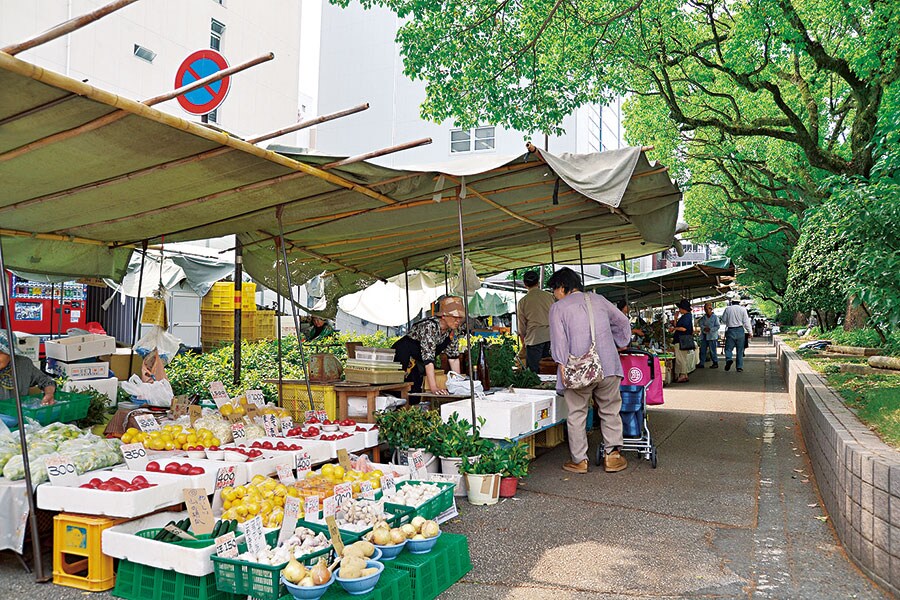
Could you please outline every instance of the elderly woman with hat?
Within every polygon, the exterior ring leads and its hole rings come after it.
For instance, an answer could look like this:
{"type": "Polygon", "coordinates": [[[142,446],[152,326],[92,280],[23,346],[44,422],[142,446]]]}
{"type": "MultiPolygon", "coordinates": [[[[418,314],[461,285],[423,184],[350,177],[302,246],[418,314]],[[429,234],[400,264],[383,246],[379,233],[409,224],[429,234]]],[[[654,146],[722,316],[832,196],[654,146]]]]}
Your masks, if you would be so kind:
{"type": "Polygon", "coordinates": [[[12,375],[12,360],[15,364],[19,396],[27,395],[31,387],[41,388],[43,395],[42,404],[52,404],[54,400],[54,394],[56,387],[53,379],[36,367],[28,357],[15,355],[11,348],[6,331],[0,331],[0,400],[15,397],[15,390],[12,375]]]}
{"type": "Polygon", "coordinates": [[[410,392],[414,393],[423,391],[423,381],[427,380],[429,388],[439,394],[448,394],[447,389],[438,389],[435,374],[435,360],[438,355],[445,351],[450,360],[450,369],[456,372],[460,372],[460,364],[457,331],[464,322],[465,314],[461,297],[449,296],[441,300],[439,310],[435,316],[422,319],[411,326],[409,332],[392,346],[396,351],[395,360],[401,363],[406,373],[405,381],[414,383],[410,392]]]}
{"type": "Polygon", "coordinates": [[[688,362],[690,354],[694,351],[693,334],[693,324],[690,301],[683,298],[676,305],[680,316],[674,326],[669,326],[669,332],[673,334],[673,339],[675,355],[675,383],[681,383],[688,382],[688,362]]]}

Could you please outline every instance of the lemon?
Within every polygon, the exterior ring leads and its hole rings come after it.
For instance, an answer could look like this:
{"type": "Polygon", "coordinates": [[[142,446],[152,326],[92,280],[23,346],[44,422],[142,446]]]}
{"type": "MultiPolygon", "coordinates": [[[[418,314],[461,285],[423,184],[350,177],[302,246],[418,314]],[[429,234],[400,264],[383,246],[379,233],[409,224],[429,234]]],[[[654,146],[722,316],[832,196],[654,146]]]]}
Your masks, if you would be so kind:
{"type": "Polygon", "coordinates": [[[121,440],[122,444],[130,444],[132,441],[132,436],[126,432],[127,433],[123,434],[121,440]]]}
{"type": "Polygon", "coordinates": [[[334,478],[339,479],[343,479],[346,473],[344,468],[339,465],[337,465],[333,467],[334,478]]]}

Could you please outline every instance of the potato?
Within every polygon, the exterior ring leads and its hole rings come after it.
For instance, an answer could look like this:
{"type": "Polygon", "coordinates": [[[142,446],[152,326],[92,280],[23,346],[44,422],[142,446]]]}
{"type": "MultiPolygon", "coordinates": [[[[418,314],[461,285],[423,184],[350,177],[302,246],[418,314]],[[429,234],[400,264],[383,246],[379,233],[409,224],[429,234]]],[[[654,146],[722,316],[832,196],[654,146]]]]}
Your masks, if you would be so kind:
{"type": "Polygon", "coordinates": [[[367,568],[362,570],[360,576],[363,577],[367,577],[375,574],[378,572],[378,568],[374,567],[370,567],[372,568],[367,568]]]}

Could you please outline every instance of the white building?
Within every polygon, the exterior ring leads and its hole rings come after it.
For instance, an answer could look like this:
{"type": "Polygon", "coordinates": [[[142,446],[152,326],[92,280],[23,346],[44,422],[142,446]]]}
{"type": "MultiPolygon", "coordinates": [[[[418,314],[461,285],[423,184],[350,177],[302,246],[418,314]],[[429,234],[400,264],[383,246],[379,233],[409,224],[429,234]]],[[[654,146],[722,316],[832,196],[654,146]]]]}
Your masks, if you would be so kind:
{"type": "MultiPolygon", "coordinates": [[[[544,137],[489,125],[464,131],[453,127],[451,122],[437,124],[421,120],[419,106],[425,97],[425,82],[411,80],[403,74],[403,64],[395,37],[402,20],[385,8],[364,9],[354,0],[346,10],[324,1],[322,8],[321,54],[318,105],[319,113],[327,113],[365,102],[370,102],[369,111],[318,126],[314,147],[321,153],[333,155],[353,155],[427,137],[433,138],[432,144],[387,156],[373,161],[386,166],[440,162],[474,153],[518,154],[525,151],[525,140],[530,139],[540,148],[544,148],[544,137]]],[[[584,106],[564,120],[565,136],[549,138],[548,148],[553,153],[570,152],[585,153],[618,148],[624,145],[619,101],[608,107],[584,106]]]]}

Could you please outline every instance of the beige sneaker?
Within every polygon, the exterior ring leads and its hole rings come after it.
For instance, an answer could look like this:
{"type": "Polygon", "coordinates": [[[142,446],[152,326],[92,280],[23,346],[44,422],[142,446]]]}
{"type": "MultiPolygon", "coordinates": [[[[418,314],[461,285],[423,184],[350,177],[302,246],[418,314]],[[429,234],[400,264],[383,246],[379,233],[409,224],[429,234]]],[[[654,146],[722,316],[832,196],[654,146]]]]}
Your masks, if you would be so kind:
{"type": "Polygon", "coordinates": [[[586,474],[588,471],[588,460],[586,459],[578,463],[575,463],[571,461],[566,462],[563,466],[563,470],[574,473],[579,474],[586,474]]]}
{"type": "Polygon", "coordinates": [[[622,456],[618,450],[614,450],[605,456],[604,463],[605,472],[618,472],[626,469],[628,464],[626,459],[622,456]]]}

